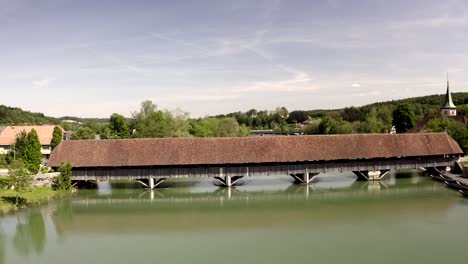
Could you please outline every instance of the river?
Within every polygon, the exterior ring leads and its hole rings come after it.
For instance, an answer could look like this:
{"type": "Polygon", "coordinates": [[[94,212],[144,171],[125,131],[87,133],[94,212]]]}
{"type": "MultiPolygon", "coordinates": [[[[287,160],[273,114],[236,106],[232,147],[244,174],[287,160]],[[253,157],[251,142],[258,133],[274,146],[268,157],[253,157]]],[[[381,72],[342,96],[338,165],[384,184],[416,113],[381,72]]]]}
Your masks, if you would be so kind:
{"type": "Polygon", "coordinates": [[[391,175],[380,183],[358,182],[352,174],[320,175],[316,183],[309,186],[292,184],[292,180],[286,176],[252,177],[242,180],[243,185],[233,188],[219,188],[209,179],[174,180],[163,184],[161,189],[151,191],[140,189],[135,183],[99,183],[99,190],[81,190],[71,198],[55,202],[43,207],[23,210],[17,214],[0,217],[0,263],[71,263],[185,263],[374,263],[438,263],[466,263],[468,242],[468,201],[454,191],[415,172],[405,172],[391,175]]]}

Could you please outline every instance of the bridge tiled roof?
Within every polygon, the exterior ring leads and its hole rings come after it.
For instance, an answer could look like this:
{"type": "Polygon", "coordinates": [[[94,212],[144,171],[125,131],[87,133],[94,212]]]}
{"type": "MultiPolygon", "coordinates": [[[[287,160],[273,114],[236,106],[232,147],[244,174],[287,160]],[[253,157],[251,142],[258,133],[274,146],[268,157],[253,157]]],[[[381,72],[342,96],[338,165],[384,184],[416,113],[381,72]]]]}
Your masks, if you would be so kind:
{"type": "Polygon", "coordinates": [[[64,141],[53,151],[49,165],[53,167],[58,167],[61,161],[71,162],[74,167],[116,167],[139,166],[211,165],[232,164],[266,163],[347,160],[425,156],[456,155],[463,153],[458,144],[447,133],[418,133],[416,134],[361,134],[339,135],[291,136],[214,138],[169,138],[147,139],[93,140],[64,141]]]}

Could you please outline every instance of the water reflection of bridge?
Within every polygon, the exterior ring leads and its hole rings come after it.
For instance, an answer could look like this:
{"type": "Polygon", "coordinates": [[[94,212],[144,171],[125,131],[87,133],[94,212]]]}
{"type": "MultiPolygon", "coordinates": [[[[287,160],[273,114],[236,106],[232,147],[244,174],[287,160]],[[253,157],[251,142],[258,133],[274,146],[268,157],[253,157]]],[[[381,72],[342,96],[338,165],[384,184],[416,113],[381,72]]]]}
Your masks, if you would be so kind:
{"type": "Polygon", "coordinates": [[[371,180],[379,180],[393,169],[433,168],[450,166],[463,152],[455,141],[445,133],[440,134],[402,134],[398,135],[380,134],[317,136],[222,138],[131,139],[127,140],[79,141],[64,141],[52,153],[50,166],[57,168],[62,161],[71,162],[73,166],[72,180],[82,181],[91,180],[136,179],[152,189],[167,178],[194,177],[209,177],[217,179],[225,186],[231,186],[244,176],[267,175],[291,175],[297,183],[311,183],[319,173],[353,171],[360,179],[371,180]]]}
{"type": "MultiPolygon", "coordinates": [[[[293,185],[285,191],[259,192],[248,192],[238,191],[234,188],[221,188],[205,193],[190,193],[174,189],[149,190],[142,192],[135,192],[130,196],[127,191],[120,195],[119,191],[109,196],[88,195],[72,198],[65,207],[69,215],[65,217],[56,217],[59,213],[54,214],[54,222],[64,232],[114,232],[179,232],[224,229],[246,229],[262,225],[279,226],[292,224],[303,225],[325,225],[346,219],[349,223],[363,221],[378,221],[383,218],[394,217],[412,218],[423,215],[443,216],[450,207],[457,201],[457,197],[441,185],[433,182],[425,178],[420,184],[408,184],[409,180],[404,180],[405,184],[393,186],[384,186],[378,191],[367,189],[367,182],[357,182],[349,188],[335,189],[314,189],[305,185],[293,185]]],[[[58,211],[62,210],[59,206],[58,211]]]]}

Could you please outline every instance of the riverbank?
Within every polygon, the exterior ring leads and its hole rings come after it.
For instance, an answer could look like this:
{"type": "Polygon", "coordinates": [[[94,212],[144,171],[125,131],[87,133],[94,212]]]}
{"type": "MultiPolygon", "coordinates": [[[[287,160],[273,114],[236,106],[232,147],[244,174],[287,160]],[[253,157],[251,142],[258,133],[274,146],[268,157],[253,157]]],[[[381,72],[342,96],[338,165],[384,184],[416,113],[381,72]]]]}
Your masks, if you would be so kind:
{"type": "Polygon", "coordinates": [[[30,188],[29,190],[25,191],[20,194],[20,206],[16,207],[15,203],[16,193],[14,190],[0,190],[0,215],[10,213],[15,211],[21,208],[28,207],[32,207],[44,204],[54,199],[60,198],[65,196],[69,194],[68,192],[56,191],[51,188],[43,187],[39,187],[35,188],[30,188]]]}

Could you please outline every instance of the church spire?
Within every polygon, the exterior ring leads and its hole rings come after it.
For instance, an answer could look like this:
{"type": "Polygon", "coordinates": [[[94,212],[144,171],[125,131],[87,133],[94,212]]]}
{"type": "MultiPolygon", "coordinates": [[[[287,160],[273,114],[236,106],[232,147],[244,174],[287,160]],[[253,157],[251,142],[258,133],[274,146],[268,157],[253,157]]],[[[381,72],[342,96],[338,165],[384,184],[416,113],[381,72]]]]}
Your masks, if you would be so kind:
{"type": "Polygon", "coordinates": [[[450,116],[455,116],[456,114],[456,106],[454,105],[450,91],[448,74],[447,72],[447,87],[445,101],[444,105],[441,107],[442,113],[443,115],[450,116]]]}

